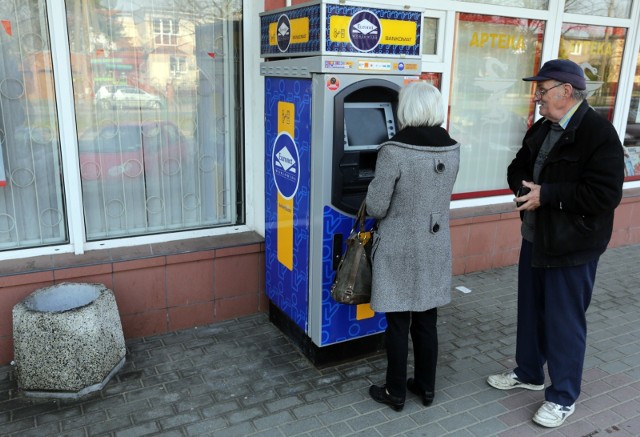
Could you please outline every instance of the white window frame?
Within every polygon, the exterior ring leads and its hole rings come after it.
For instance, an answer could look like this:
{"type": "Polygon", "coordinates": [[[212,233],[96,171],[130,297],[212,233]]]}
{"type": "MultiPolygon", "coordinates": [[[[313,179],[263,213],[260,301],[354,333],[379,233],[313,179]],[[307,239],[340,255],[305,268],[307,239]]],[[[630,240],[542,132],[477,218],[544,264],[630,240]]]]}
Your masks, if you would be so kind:
{"type": "MultiPolygon", "coordinates": [[[[49,246],[0,251],[0,261],[66,253],[80,255],[90,250],[95,250],[144,245],[189,239],[235,234],[251,231],[255,231],[264,235],[264,207],[254,201],[262,196],[256,195],[256,189],[264,190],[264,181],[256,174],[261,155],[255,156],[255,151],[246,150],[245,175],[244,185],[246,194],[245,224],[141,236],[117,238],[99,241],[87,242],[86,237],[82,204],[82,197],[75,117],[61,115],[75,113],[75,104],[73,92],[71,72],[71,59],[68,39],[65,4],[64,0],[47,0],[47,15],[53,68],[55,77],[54,86],[56,95],[62,163],[62,175],[69,236],[69,243],[49,246]],[[263,212],[258,213],[254,204],[263,212]]],[[[243,72],[245,83],[244,102],[237,102],[247,108],[256,107],[256,92],[260,91],[259,54],[252,51],[252,44],[246,42],[259,37],[259,14],[264,7],[251,0],[243,0],[243,38],[245,42],[243,63],[245,67],[243,72]]],[[[257,137],[261,138],[262,127],[258,127],[249,110],[245,110],[245,144],[257,144],[257,137]]],[[[235,173],[235,167],[230,170],[235,173]]]]}
{"type": "Polygon", "coordinates": [[[156,46],[174,46],[178,44],[179,33],[180,26],[178,18],[152,18],[152,30],[154,41],[156,46]],[[156,28],[157,23],[159,23],[159,32],[156,28]],[[169,22],[169,26],[165,26],[165,22],[169,22]],[[159,36],[160,38],[160,42],[156,41],[159,36]],[[165,42],[165,38],[169,40],[169,42],[165,42]],[[169,29],[165,29],[165,27],[169,27],[169,29]]]}

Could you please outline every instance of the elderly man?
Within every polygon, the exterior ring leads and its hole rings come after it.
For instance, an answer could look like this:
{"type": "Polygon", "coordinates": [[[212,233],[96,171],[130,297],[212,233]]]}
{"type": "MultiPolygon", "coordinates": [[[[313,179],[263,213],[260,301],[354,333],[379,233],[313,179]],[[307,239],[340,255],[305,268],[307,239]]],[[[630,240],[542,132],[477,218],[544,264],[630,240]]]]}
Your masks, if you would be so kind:
{"type": "Polygon", "coordinates": [[[507,177],[509,186],[516,195],[515,201],[522,218],[521,232],[523,237],[518,270],[518,292],[516,361],[517,367],[512,371],[487,377],[488,384],[502,390],[521,388],[532,390],[544,390],[545,375],[543,365],[547,364],[551,384],[545,390],[545,400],[533,417],[533,422],[546,427],[558,427],[573,413],[580,390],[586,344],[586,312],[590,303],[599,257],[605,251],[611,237],[615,210],[621,199],[623,179],[623,150],[617,133],[610,122],[595,112],[586,101],[586,85],[583,70],[570,60],[558,59],[546,62],[535,76],[522,79],[537,82],[534,99],[542,116],[526,133],[521,148],[508,168],[507,177]]]}

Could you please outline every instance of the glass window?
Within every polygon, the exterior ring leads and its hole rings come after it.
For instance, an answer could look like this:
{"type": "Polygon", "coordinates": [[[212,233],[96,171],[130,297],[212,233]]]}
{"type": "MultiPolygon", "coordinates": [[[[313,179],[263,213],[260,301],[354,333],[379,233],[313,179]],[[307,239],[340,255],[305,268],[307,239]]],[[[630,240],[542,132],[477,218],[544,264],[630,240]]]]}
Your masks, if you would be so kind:
{"type": "Polygon", "coordinates": [[[66,217],[64,212],[58,129],[53,80],[53,75],[45,0],[23,2],[0,0],[0,114],[0,250],[30,247],[67,242],[66,217]]]}
{"type": "Polygon", "coordinates": [[[242,115],[235,109],[241,106],[241,0],[202,3],[141,0],[135,2],[67,0],[67,11],[78,134],[79,159],[87,240],[234,224],[238,222],[236,197],[241,196],[241,183],[235,179],[242,173],[235,168],[240,164],[238,144],[242,127],[242,115]]]}
{"type": "Polygon", "coordinates": [[[531,76],[538,69],[545,25],[543,21],[472,14],[458,14],[457,19],[450,103],[449,128],[452,137],[461,143],[461,156],[460,171],[453,191],[459,197],[464,193],[475,193],[479,195],[499,194],[506,186],[506,169],[520,147],[525,132],[533,117],[535,108],[531,96],[531,83],[521,81],[523,77],[531,76]]]}
{"type": "Polygon", "coordinates": [[[624,139],[625,153],[625,172],[626,176],[636,179],[640,178],[640,57],[638,57],[633,84],[633,89],[631,99],[630,109],[627,118],[627,122],[624,139]]]}
{"type": "Polygon", "coordinates": [[[425,17],[423,24],[423,31],[422,54],[425,55],[433,55],[437,54],[438,30],[438,26],[439,22],[438,18],[425,17]]]}
{"type": "Polygon", "coordinates": [[[470,3],[476,3],[496,5],[502,6],[517,7],[532,9],[536,9],[543,10],[548,9],[548,0],[461,0],[470,3]]]}
{"type": "Polygon", "coordinates": [[[565,12],[579,14],[598,16],[621,18],[629,18],[630,16],[632,4],[632,0],[566,0],[565,5],[565,12]]]}
{"type": "Polygon", "coordinates": [[[580,65],[583,69],[587,80],[588,102],[600,113],[612,121],[625,42],[626,28],[574,24],[570,23],[563,23],[562,30],[559,57],[570,59],[580,65]]]}

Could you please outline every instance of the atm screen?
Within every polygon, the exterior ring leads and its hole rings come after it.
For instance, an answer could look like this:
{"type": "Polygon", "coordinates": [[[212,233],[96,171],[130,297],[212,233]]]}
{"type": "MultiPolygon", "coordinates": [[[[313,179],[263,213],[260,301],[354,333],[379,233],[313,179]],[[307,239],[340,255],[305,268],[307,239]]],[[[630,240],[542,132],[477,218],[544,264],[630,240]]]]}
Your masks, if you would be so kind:
{"type": "Polygon", "coordinates": [[[390,102],[364,102],[344,103],[344,134],[345,150],[367,150],[371,149],[375,150],[382,142],[386,141],[395,134],[395,124],[393,116],[392,105],[390,102]]]}

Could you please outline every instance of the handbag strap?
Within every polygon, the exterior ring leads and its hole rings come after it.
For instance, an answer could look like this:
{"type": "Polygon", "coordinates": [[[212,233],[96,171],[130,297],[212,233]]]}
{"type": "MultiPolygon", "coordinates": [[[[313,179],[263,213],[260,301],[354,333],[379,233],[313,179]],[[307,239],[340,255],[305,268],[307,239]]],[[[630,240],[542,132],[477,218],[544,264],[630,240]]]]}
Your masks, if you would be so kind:
{"type": "Polygon", "coordinates": [[[359,225],[359,232],[365,232],[366,207],[366,200],[363,200],[360,207],[359,208],[356,218],[356,222],[354,224],[353,230],[355,230],[357,225],[358,227],[359,225]]]}
{"type": "Polygon", "coordinates": [[[366,200],[363,200],[356,216],[356,219],[352,228],[351,234],[355,233],[358,228],[357,234],[359,241],[365,246],[372,237],[373,232],[377,226],[377,220],[374,226],[370,231],[366,231],[365,227],[366,219],[366,200]]]}

